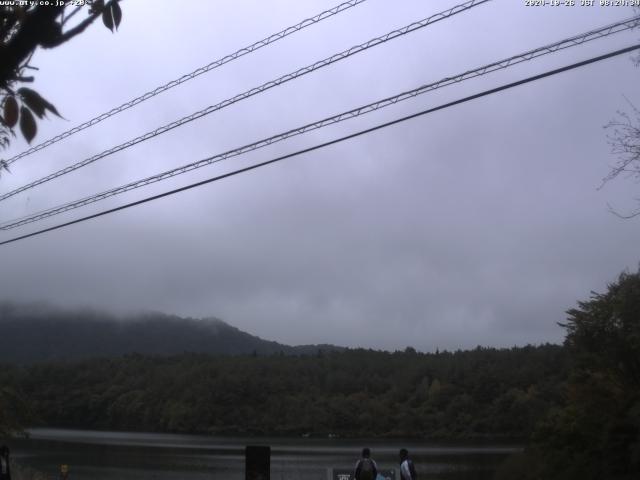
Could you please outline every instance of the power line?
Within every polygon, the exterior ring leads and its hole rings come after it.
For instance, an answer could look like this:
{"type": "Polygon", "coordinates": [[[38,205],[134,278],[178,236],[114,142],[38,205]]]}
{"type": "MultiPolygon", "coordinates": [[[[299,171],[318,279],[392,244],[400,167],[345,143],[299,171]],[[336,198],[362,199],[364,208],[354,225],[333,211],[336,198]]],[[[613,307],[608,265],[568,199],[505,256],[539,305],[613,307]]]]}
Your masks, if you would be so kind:
{"type": "Polygon", "coordinates": [[[169,191],[84,217],[17,237],[0,242],[0,245],[4,245],[69,226],[155,200],[188,190],[262,167],[323,148],[370,133],[396,124],[473,100],[551,76],[633,51],[640,48],[640,44],[638,44],[556,69],[510,83],[469,96],[391,121],[348,135],[288,154],[224,174],[169,191]]]}
{"type": "Polygon", "coordinates": [[[304,133],[375,111],[428,92],[512,66],[554,52],[582,44],[582,43],[633,28],[640,24],[639,16],[577,35],[471,70],[389,97],[279,134],[176,168],[110,189],[97,194],[1,223],[0,230],[9,230],[78,208],[200,168],[273,144],[304,133]]]}
{"type": "Polygon", "coordinates": [[[0,195],[0,201],[4,200],[25,191],[86,166],[106,157],[142,142],[146,141],[173,129],[227,107],[233,104],[327,66],[361,52],[407,34],[485,3],[492,0],[471,0],[434,15],[360,44],[275,79],[211,106],[163,126],[88,158],[6,193],[0,195]]]}
{"type": "Polygon", "coordinates": [[[180,77],[160,86],[91,119],[20,153],[5,161],[9,165],[20,159],[45,148],[81,131],[99,123],[109,118],[181,84],[257,50],[280,40],[309,26],[314,25],[324,20],[367,1],[368,0],[350,0],[302,21],[295,25],[286,28],[263,39],[251,44],[180,77]]]}

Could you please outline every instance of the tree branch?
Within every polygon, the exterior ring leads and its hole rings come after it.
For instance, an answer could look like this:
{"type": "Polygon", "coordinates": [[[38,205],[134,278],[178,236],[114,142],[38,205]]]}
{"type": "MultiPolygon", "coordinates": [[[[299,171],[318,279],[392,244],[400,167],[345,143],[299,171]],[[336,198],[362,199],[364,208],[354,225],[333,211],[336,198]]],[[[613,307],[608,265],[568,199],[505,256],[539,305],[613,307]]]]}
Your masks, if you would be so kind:
{"type": "Polygon", "coordinates": [[[608,209],[610,213],[621,219],[625,219],[626,220],[634,218],[640,216],[640,208],[630,213],[625,215],[620,213],[616,210],[608,203],[607,202],[608,209]]]}
{"type": "Polygon", "coordinates": [[[97,17],[101,15],[103,10],[92,13],[91,15],[74,27],[66,32],[61,34],[57,39],[49,44],[42,46],[45,48],[52,48],[64,43],[82,32],[95,21],[97,17]]]}
{"type": "Polygon", "coordinates": [[[6,83],[17,70],[27,57],[44,41],[52,35],[52,26],[56,25],[55,19],[59,16],[64,8],[64,6],[49,6],[38,7],[27,13],[24,21],[13,38],[5,45],[0,48],[0,83],[6,83]]]}
{"type": "Polygon", "coordinates": [[[0,84],[6,84],[16,73],[19,67],[29,55],[39,46],[46,48],[52,48],[61,45],[82,32],[98,18],[116,0],[110,0],[103,8],[94,10],[87,18],[66,32],[62,33],[62,23],[55,20],[64,12],[65,5],[56,6],[52,5],[36,7],[28,12],[14,37],[5,45],[0,45],[0,84]]]}
{"type": "Polygon", "coordinates": [[[63,18],[61,23],[62,23],[63,26],[66,23],[76,14],[82,9],[82,6],[78,6],[68,15],[63,18]]]}

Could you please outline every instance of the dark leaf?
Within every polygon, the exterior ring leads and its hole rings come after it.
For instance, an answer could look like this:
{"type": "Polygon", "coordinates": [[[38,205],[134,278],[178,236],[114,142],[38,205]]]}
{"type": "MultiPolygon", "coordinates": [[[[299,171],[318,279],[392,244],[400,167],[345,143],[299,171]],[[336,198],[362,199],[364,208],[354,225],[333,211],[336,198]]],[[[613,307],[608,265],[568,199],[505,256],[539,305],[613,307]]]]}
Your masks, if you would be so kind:
{"type": "Polygon", "coordinates": [[[60,118],[65,118],[61,116],[54,105],[48,102],[46,102],[46,106],[47,110],[48,110],[60,118]]]}
{"type": "Polygon", "coordinates": [[[13,128],[11,127],[15,126],[18,120],[18,105],[16,100],[12,95],[6,98],[4,106],[4,121],[8,127],[13,128]]]}
{"type": "Polygon", "coordinates": [[[41,119],[48,109],[57,116],[62,118],[55,106],[46,100],[39,94],[35,91],[24,87],[18,90],[26,105],[41,119]]]}
{"type": "Polygon", "coordinates": [[[102,16],[102,20],[105,26],[113,32],[114,27],[112,13],[110,8],[106,8],[108,9],[103,10],[102,16]]]}
{"type": "Polygon", "coordinates": [[[111,9],[115,26],[116,30],[117,30],[121,22],[122,16],[122,11],[120,6],[119,5],[118,1],[114,1],[111,6],[111,9]]]}
{"type": "Polygon", "coordinates": [[[18,91],[25,105],[31,109],[39,118],[43,117],[45,113],[45,108],[44,99],[36,92],[32,90],[26,88],[22,88],[18,90],[18,91]]]}
{"type": "Polygon", "coordinates": [[[34,117],[30,110],[23,106],[20,110],[20,128],[23,135],[29,144],[36,135],[37,129],[36,122],[34,117]]]}
{"type": "Polygon", "coordinates": [[[104,0],[95,0],[92,4],[89,10],[89,14],[92,14],[101,12],[104,8],[104,0]]]}

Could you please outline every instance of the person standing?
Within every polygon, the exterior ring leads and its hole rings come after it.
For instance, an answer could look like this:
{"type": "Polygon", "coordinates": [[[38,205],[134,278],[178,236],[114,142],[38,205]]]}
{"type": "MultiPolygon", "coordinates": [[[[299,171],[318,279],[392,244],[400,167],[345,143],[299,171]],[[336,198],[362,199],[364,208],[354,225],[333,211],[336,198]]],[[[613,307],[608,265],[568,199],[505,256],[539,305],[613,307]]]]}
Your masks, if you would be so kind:
{"type": "Polygon", "coordinates": [[[417,475],[413,461],[409,459],[408,449],[402,448],[399,453],[400,459],[400,470],[401,480],[417,480],[417,475]]]}
{"type": "Polygon", "coordinates": [[[9,455],[9,448],[4,445],[0,449],[0,480],[11,480],[10,466],[9,455]]]}
{"type": "Polygon", "coordinates": [[[370,450],[369,448],[363,448],[362,453],[362,457],[357,461],[354,476],[354,480],[375,480],[377,476],[377,466],[375,462],[371,457],[370,450]]]}

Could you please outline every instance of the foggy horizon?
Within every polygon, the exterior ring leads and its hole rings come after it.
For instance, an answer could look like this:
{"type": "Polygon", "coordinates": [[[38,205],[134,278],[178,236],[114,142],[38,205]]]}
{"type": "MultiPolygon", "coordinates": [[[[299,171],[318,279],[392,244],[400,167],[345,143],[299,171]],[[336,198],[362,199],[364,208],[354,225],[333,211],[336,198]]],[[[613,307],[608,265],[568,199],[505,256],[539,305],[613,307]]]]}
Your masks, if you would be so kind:
{"type": "Polygon", "coordinates": [[[215,315],[195,316],[182,315],[175,313],[149,309],[129,309],[121,310],[82,304],[72,305],[62,305],[48,301],[16,302],[10,300],[0,299],[0,307],[7,305],[17,308],[20,313],[39,314],[55,313],[60,314],[70,313],[79,314],[85,313],[103,315],[100,319],[110,321],[121,322],[145,320],[144,317],[158,315],[164,317],[175,317],[186,320],[222,322],[245,333],[255,336],[263,340],[272,341],[288,346],[325,345],[330,345],[339,347],[392,352],[397,351],[403,351],[407,348],[412,348],[421,353],[431,353],[447,351],[452,352],[459,350],[472,350],[478,347],[486,348],[509,349],[514,347],[535,346],[550,344],[562,344],[563,338],[556,342],[546,341],[536,343],[528,342],[520,344],[506,345],[496,345],[444,346],[437,346],[430,350],[426,350],[416,347],[410,343],[396,348],[376,348],[365,345],[347,345],[334,342],[312,342],[291,344],[284,342],[277,338],[264,337],[238,327],[228,320],[215,315]]]}
{"type": "MultiPolygon", "coordinates": [[[[113,312],[155,311],[182,317],[216,317],[247,333],[289,345],[328,344],[379,349],[432,351],[563,342],[565,312],[614,281],[623,270],[635,271],[640,260],[640,219],[621,220],[608,207],[625,214],[637,207],[638,183],[621,177],[599,188],[615,161],[604,126],[632,104],[640,105],[637,87],[640,70],[627,54],[466,103],[280,163],[84,223],[0,247],[0,298],[14,302],[46,302],[64,307],[88,307],[113,312]]],[[[526,8],[522,2],[495,2],[482,5],[260,94],[0,203],[0,222],[16,218],[228,150],[364,104],[632,16],[631,8],[526,8]]],[[[337,4],[332,1],[284,2],[194,3],[187,9],[175,2],[156,9],[146,2],[127,2],[119,30],[113,34],[99,24],[59,48],[37,51],[31,63],[38,67],[33,85],[64,116],[40,120],[34,145],[174,78],[337,4]]],[[[455,5],[450,1],[388,3],[372,0],[199,77],[15,163],[0,178],[1,194],[267,81],[455,5]]],[[[289,153],[510,82],[638,43],[640,31],[636,28],[450,86],[340,124],[334,125],[20,229],[0,232],[1,241],[289,153]]],[[[29,147],[19,136],[1,156],[8,159],[29,147]]]]}

